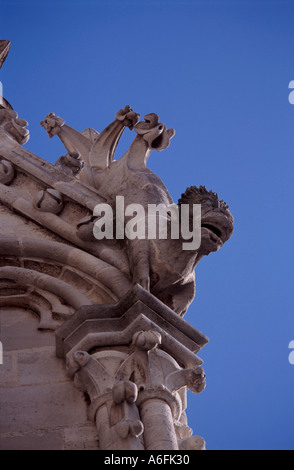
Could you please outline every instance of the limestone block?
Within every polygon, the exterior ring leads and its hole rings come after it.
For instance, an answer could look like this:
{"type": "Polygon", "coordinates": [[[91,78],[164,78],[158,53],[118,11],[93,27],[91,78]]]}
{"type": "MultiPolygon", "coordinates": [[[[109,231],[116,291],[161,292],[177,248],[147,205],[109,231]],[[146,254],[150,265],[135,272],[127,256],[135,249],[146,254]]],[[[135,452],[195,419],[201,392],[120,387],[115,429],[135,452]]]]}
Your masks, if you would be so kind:
{"type": "Polygon", "coordinates": [[[28,432],[35,430],[50,430],[59,427],[67,427],[87,422],[87,415],[86,404],[82,394],[74,386],[72,382],[61,382],[57,383],[50,383],[31,386],[21,386],[19,387],[0,389],[1,415],[1,431],[7,433],[14,433],[16,430],[21,433],[28,432]]]}
{"type": "Polygon", "coordinates": [[[38,332],[39,318],[29,310],[18,308],[4,308],[2,307],[0,312],[1,330],[1,339],[4,351],[20,350],[40,347],[53,346],[55,342],[54,333],[51,331],[38,332]]]}
{"type": "Polygon", "coordinates": [[[99,443],[98,439],[97,430],[94,424],[90,422],[86,424],[77,426],[73,426],[68,428],[64,428],[62,433],[63,435],[63,446],[64,450],[99,450],[99,443]]]}
{"type": "Polygon", "coordinates": [[[17,371],[17,353],[11,352],[4,352],[3,357],[3,362],[0,366],[0,386],[2,387],[7,386],[11,386],[16,385],[18,380],[17,371]]]}
{"type": "Polygon", "coordinates": [[[23,435],[5,436],[0,436],[0,449],[3,450],[63,450],[64,447],[63,444],[62,436],[60,431],[37,433],[28,433],[23,435]]]}
{"type": "Polygon", "coordinates": [[[64,363],[56,358],[55,349],[54,347],[51,348],[42,348],[24,351],[18,353],[18,377],[20,385],[29,385],[47,383],[65,382],[66,378],[64,363]]]}

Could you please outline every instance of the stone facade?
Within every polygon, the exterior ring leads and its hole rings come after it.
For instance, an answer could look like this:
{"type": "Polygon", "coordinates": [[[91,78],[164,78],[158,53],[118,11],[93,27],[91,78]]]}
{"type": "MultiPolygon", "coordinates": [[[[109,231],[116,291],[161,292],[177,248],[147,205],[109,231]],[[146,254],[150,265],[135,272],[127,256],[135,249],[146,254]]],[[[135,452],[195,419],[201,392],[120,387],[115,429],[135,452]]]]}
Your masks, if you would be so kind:
{"type": "MultiPolygon", "coordinates": [[[[97,239],[94,228],[101,218],[96,212],[97,204],[107,204],[114,209],[117,195],[124,198],[126,204],[139,203],[144,209],[150,204],[174,205],[173,201],[161,180],[148,169],[146,164],[152,150],[160,151],[168,147],[175,131],[162,124],[154,112],[144,117],[144,121],[128,106],[118,111],[113,122],[100,133],[92,128],[79,133],[65,123],[63,119],[50,113],[41,123],[50,137],[58,136],[66,147],[66,154],[58,158],[53,166],[23,147],[29,137],[26,121],[19,116],[3,97],[0,108],[0,272],[1,340],[3,347],[3,363],[0,367],[1,381],[0,445],[2,449],[61,449],[146,450],[205,449],[204,439],[193,435],[186,418],[186,389],[199,393],[205,388],[205,375],[197,352],[209,341],[205,336],[182,319],[195,295],[194,268],[203,257],[220,248],[232,235],[233,219],[228,207],[216,194],[202,186],[187,188],[175,206],[181,211],[201,203],[201,244],[192,250],[183,250],[183,237],[162,239],[134,239],[119,236],[117,227],[114,239],[97,239]],[[127,128],[134,132],[135,138],[126,154],[118,160],[113,159],[122,132],[127,128]]],[[[0,67],[9,52],[10,41],[0,41],[0,67]]],[[[126,216],[124,228],[131,218],[126,216]]]]}

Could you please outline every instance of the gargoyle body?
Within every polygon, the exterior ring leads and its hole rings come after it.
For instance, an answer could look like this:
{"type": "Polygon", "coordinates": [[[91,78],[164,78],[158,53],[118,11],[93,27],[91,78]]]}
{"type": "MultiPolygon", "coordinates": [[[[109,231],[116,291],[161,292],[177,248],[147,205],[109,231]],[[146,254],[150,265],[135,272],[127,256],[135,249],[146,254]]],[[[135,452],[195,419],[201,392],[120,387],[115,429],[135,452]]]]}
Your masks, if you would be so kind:
{"type": "MultiPolygon", "coordinates": [[[[152,113],[145,116],[145,121],[138,122],[140,116],[127,106],[116,114],[115,120],[100,133],[92,129],[87,129],[80,133],[65,124],[63,120],[51,113],[42,122],[50,137],[57,134],[68,151],[67,157],[82,162],[76,174],[80,180],[96,188],[114,209],[116,196],[123,196],[125,206],[136,203],[147,209],[150,204],[169,206],[174,204],[169,192],[163,183],[146,165],[152,150],[162,150],[167,148],[174,133],[174,129],[167,129],[165,125],[159,122],[157,114],[152,113]],[[127,127],[136,131],[136,136],[127,152],[118,160],[114,161],[114,154],[123,130],[127,127]]],[[[201,204],[201,243],[197,250],[183,250],[183,240],[180,235],[177,239],[169,237],[162,240],[159,236],[154,239],[143,238],[118,240],[122,250],[126,250],[129,261],[129,273],[135,283],[139,283],[181,316],[185,313],[195,294],[195,267],[202,257],[220,248],[231,237],[233,230],[233,218],[226,204],[218,199],[218,195],[202,186],[198,188],[194,186],[187,189],[178,202],[179,214],[183,204],[189,205],[190,222],[192,224],[193,204],[201,204]]],[[[167,225],[171,224],[171,219],[167,216],[167,225]]],[[[125,224],[130,219],[125,216],[125,224]]],[[[146,217],[146,230],[149,218],[146,217]]]]}

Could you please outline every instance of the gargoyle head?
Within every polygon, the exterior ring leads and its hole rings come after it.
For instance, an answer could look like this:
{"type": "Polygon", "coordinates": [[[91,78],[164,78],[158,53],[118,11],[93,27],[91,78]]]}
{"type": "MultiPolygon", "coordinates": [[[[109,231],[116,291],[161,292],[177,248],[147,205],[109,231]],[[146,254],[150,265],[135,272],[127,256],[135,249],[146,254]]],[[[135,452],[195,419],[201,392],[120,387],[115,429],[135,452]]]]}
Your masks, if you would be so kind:
{"type": "Polygon", "coordinates": [[[170,143],[170,139],[174,136],[176,130],[172,129],[168,129],[164,124],[159,122],[158,114],[153,113],[144,116],[145,122],[140,122],[136,125],[134,129],[137,134],[142,136],[147,143],[150,149],[154,149],[160,151],[168,147],[170,143]]]}
{"type": "Polygon", "coordinates": [[[28,124],[24,119],[18,118],[18,114],[11,107],[7,101],[3,99],[2,104],[0,107],[0,126],[9,136],[11,138],[17,142],[21,145],[25,144],[29,139],[29,130],[25,128],[28,124]]]}
{"type": "Polygon", "coordinates": [[[201,204],[201,244],[198,251],[199,255],[207,255],[212,252],[216,251],[221,248],[226,241],[230,238],[233,232],[233,227],[234,219],[227,205],[223,200],[219,200],[217,193],[207,190],[204,185],[198,188],[195,186],[190,186],[182,195],[178,202],[180,207],[183,204],[190,204],[190,214],[192,215],[192,210],[193,204],[201,204]]]}

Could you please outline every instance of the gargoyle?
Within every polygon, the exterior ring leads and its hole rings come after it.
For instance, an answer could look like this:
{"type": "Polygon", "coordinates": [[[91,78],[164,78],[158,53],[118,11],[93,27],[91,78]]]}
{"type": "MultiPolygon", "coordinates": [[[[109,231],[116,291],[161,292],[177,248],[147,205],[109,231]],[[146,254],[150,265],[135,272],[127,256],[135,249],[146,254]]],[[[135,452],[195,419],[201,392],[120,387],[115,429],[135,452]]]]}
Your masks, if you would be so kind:
{"type": "MultiPolygon", "coordinates": [[[[100,134],[91,128],[79,133],[65,124],[63,120],[51,113],[42,122],[50,137],[58,135],[70,153],[78,154],[84,165],[77,177],[88,184],[92,185],[107,199],[108,203],[115,209],[116,196],[123,196],[125,206],[135,203],[142,205],[146,210],[149,204],[162,204],[166,207],[174,204],[168,191],[163,183],[146,165],[152,149],[160,151],[168,147],[175,132],[159,122],[158,116],[152,113],[145,116],[145,121],[138,123],[139,115],[128,106],[118,112],[114,121],[100,134]],[[126,153],[118,161],[114,160],[114,154],[121,135],[126,127],[134,129],[137,135],[126,153]]],[[[184,192],[178,202],[179,213],[184,204],[189,206],[190,221],[192,224],[193,204],[201,204],[201,245],[195,250],[182,250],[183,238],[173,239],[169,237],[161,240],[158,236],[154,239],[124,239],[123,244],[120,239],[118,243],[128,256],[129,264],[128,268],[133,281],[141,285],[180,315],[184,315],[195,294],[195,267],[204,256],[222,247],[233,233],[233,218],[225,202],[219,200],[217,194],[203,187],[192,186],[184,192]]],[[[169,217],[167,223],[171,224],[169,217]]],[[[129,221],[127,216],[125,222],[129,221]]]]}
{"type": "Polygon", "coordinates": [[[83,165],[80,169],[79,179],[97,188],[99,185],[99,177],[103,171],[111,165],[118,142],[125,128],[133,129],[133,127],[138,121],[139,115],[133,112],[128,105],[122,110],[118,111],[113,122],[103,131],[99,134],[96,130],[89,128],[80,133],[66,124],[64,120],[53,113],[49,113],[41,124],[46,130],[50,138],[57,134],[68,151],[69,155],[78,155],[78,158],[83,161],[83,165]]]}
{"type": "Polygon", "coordinates": [[[223,200],[219,201],[218,195],[211,191],[207,191],[204,186],[197,187],[193,186],[188,188],[182,195],[178,202],[180,212],[182,204],[188,204],[190,211],[190,222],[192,219],[193,204],[201,204],[201,243],[199,248],[195,250],[185,250],[181,249],[183,240],[177,239],[162,240],[150,240],[150,245],[151,259],[155,259],[151,265],[151,291],[154,295],[183,317],[195,295],[195,267],[203,257],[213,252],[218,251],[231,236],[233,232],[233,225],[234,219],[227,205],[223,200]]]}

